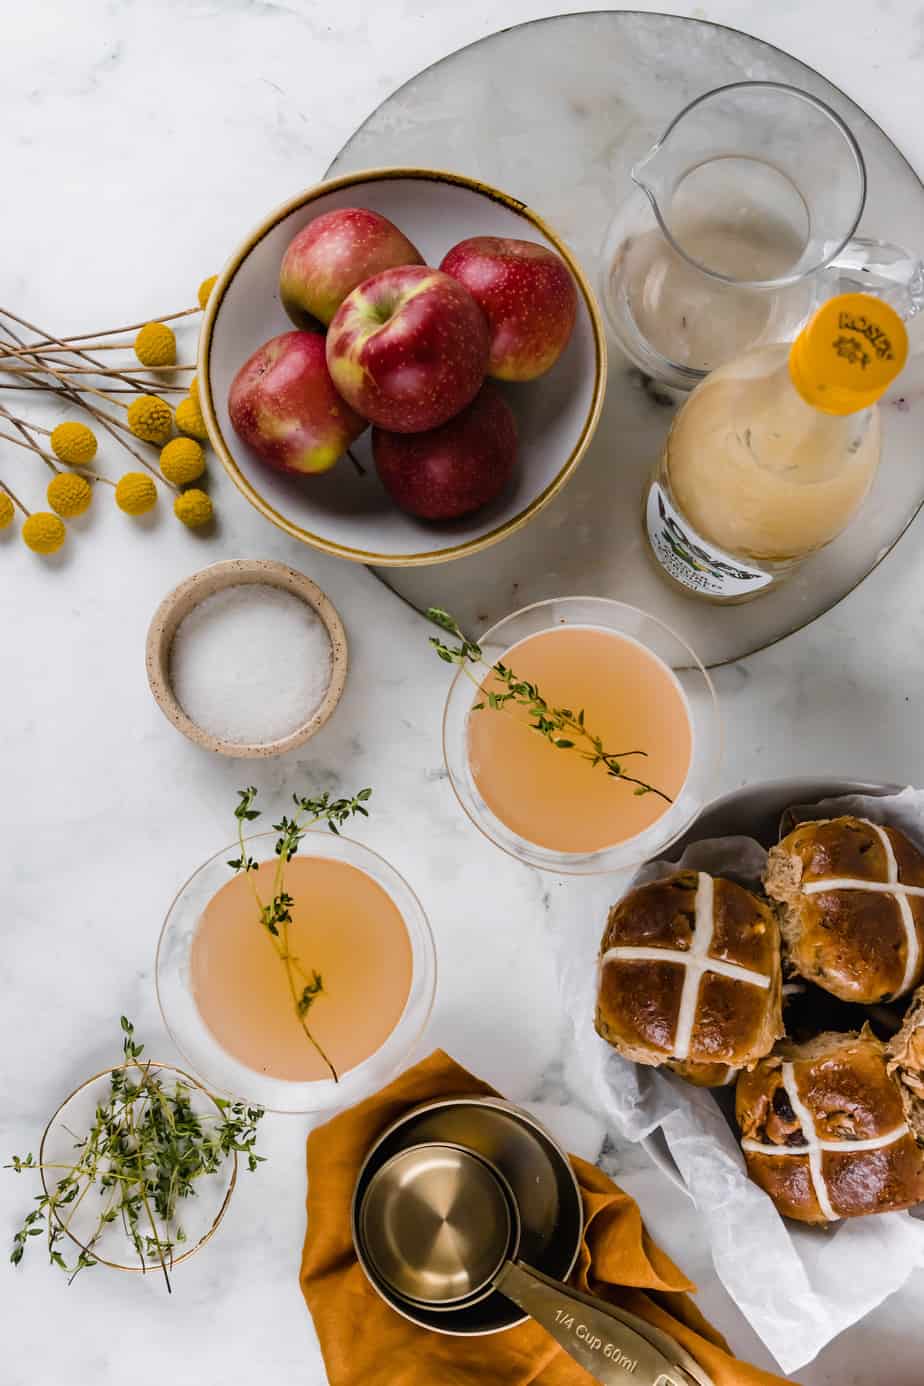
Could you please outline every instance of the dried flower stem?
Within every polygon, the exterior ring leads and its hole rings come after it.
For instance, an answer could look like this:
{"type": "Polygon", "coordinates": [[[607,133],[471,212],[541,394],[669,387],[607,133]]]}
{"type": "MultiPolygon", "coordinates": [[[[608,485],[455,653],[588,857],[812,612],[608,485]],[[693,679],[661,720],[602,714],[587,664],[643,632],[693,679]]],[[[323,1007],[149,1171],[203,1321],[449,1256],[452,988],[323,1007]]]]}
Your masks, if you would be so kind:
{"type": "Polygon", "coordinates": [[[81,476],[97,482],[112,485],[116,485],[110,479],[84,467],[77,469],[63,468],[58,465],[55,459],[36,444],[27,440],[14,437],[9,434],[0,431],[0,440],[14,444],[32,451],[38,455],[52,471],[58,474],[72,474],[81,476]]]}
{"type": "MultiPolygon", "coordinates": [[[[121,371],[103,367],[78,365],[58,357],[41,357],[40,361],[31,356],[18,351],[0,352],[0,364],[7,362],[17,363],[2,366],[5,374],[26,376],[30,369],[44,369],[49,361],[57,368],[58,376],[86,375],[92,377],[104,377],[130,381],[133,393],[147,393],[154,387],[163,392],[188,393],[188,385],[166,381],[141,379],[138,375],[126,375],[121,371]]],[[[146,372],[196,371],[196,365],[179,365],[175,366],[146,366],[137,368],[146,372]]],[[[108,387],[105,392],[107,396],[114,391],[108,387]]]]}
{"type": "MultiPolygon", "coordinates": [[[[43,372],[51,376],[67,387],[68,381],[58,368],[46,361],[40,359],[23,363],[25,367],[19,369],[3,363],[7,358],[0,358],[0,370],[5,374],[12,374],[21,375],[25,378],[36,379],[36,373],[43,372]]],[[[109,394],[88,385],[81,385],[81,392],[94,395],[107,402],[109,401],[109,394]]],[[[120,400],[114,402],[127,409],[128,405],[120,400]]]]}
{"type": "MultiPolygon", "coordinates": [[[[30,353],[42,356],[68,350],[73,354],[83,357],[87,354],[85,348],[68,347],[63,339],[38,344],[29,344],[28,349],[30,353]]],[[[125,343],[88,343],[94,352],[115,351],[123,351],[131,350],[133,346],[133,341],[125,343]]]]}
{"type": "Polygon", "coordinates": [[[121,327],[116,327],[92,332],[69,335],[59,339],[46,337],[34,345],[43,346],[60,342],[85,342],[91,344],[97,338],[140,330],[150,322],[167,323],[185,317],[194,315],[202,311],[200,307],[196,306],[165,315],[153,316],[143,321],[121,327]]]}
{"type": "MultiPolygon", "coordinates": [[[[39,387],[64,397],[87,412],[142,466],[161,484],[178,494],[179,488],[166,480],[159,471],[132,446],[128,443],[119,430],[130,433],[131,431],[122,421],[114,418],[90,403],[72,386],[65,381],[60,387],[49,386],[39,375],[30,377],[39,381],[39,387]]],[[[6,324],[1,329],[22,345],[17,333],[6,324]]],[[[36,371],[49,371],[47,366],[37,363],[36,371]]],[[[0,363],[0,371],[6,370],[0,363]]]]}
{"type": "MultiPolygon", "coordinates": [[[[47,384],[10,384],[4,382],[0,387],[4,390],[26,393],[42,393],[57,394],[71,398],[64,389],[47,384]]],[[[132,388],[126,387],[114,387],[106,391],[108,396],[114,396],[122,394],[130,394],[135,396],[142,392],[137,386],[132,388]]],[[[169,391],[187,393],[185,388],[162,385],[158,385],[159,393],[165,393],[169,391]]],[[[19,374],[20,372],[9,371],[0,365],[0,369],[6,374],[19,374]]]]}
{"type": "Polygon", "coordinates": [[[57,474],[61,470],[53,458],[36,444],[24,438],[17,438],[10,434],[0,431],[0,440],[7,442],[32,451],[40,457],[51,470],[57,474]]]}
{"type": "Polygon", "coordinates": [[[22,512],[28,518],[31,513],[28,509],[5,482],[0,479],[0,488],[8,495],[10,499],[22,512]]]}
{"type": "MultiPolygon", "coordinates": [[[[79,348],[68,347],[66,342],[49,334],[42,328],[15,314],[10,310],[0,307],[0,315],[10,318],[21,326],[32,332],[39,334],[66,351],[77,355],[92,364],[101,364],[84,350],[79,348]]],[[[9,333],[27,352],[31,349],[30,344],[24,342],[13,332],[7,329],[9,333]]],[[[131,383],[127,376],[121,376],[125,383],[131,383]]]]}
{"type": "Polygon", "coordinates": [[[52,430],[13,415],[6,407],[0,404],[0,411],[9,421],[17,426],[21,430],[26,429],[32,432],[40,433],[50,437],[52,430]]]}
{"type": "MultiPolygon", "coordinates": [[[[76,388],[65,379],[61,372],[46,362],[38,361],[14,372],[39,383],[39,387],[65,395],[75,403],[79,404],[100,419],[107,419],[109,423],[130,432],[132,431],[120,420],[99,410],[82,399],[76,388]],[[50,375],[61,384],[57,390],[42,380],[42,373],[50,375]]],[[[95,393],[108,402],[108,395],[93,390],[89,387],[81,387],[82,393],[95,393]]],[[[7,326],[3,329],[21,345],[25,345],[13,330],[7,326]]],[[[13,368],[3,365],[0,360],[0,372],[13,374],[13,368]]],[[[129,408],[121,401],[115,401],[123,408],[129,408]]]]}
{"type": "MultiPolygon", "coordinates": [[[[0,414],[10,421],[27,444],[34,447],[34,440],[32,436],[31,427],[26,420],[19,419],[11,414],[4,406],[0,405],[0,414]]],[[[40,429],[36,426],[34,431],[48,434],[48,430],[40,429]]]]}
{"type": "MultiPolygon", "coordinates": [[[[136,373],[135,378],[138,385],[149,389],[151,382],[140,380],[137,376],[137,372],[171,372],[175,371],[194,372],[198,369],[195,364],[175,364],[173,365],[159,365],[153,366],[141,365],[132,368],[136,373]]],[[[82,366],[74,364],[62,363],[62,369],[69,374],[82,374],[106,376],[120,376],[120,371],[109,368],[103,367],[82,366]]],[[[184,386],[177,386],[173,388],[186,390],[184,386]]]]}
{"type": "Polygon", "coordinates": [[[132,446],[128,443],[120,430],[130,433],[130,429],[120,421],[112,418],[99,409],[67,391],[68,395],[94,417],[107,432],[142,466],[162,485],[178,494],[180,488],[167,481],[160,471],[132,446]]]}

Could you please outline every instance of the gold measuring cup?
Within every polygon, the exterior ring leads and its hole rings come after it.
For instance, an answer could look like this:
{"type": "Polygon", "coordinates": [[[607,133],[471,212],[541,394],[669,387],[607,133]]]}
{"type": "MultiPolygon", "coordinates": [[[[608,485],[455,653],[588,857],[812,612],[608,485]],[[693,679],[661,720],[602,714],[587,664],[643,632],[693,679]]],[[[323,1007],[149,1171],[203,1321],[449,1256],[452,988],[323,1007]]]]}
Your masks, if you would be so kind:
{"type": "MultiPolygon", "coordinates": [[[[519,1207],[507,1180],[488,1160],[461,1146],[446,1142],[430,1142],[399,1151],[378,1168],[364,1190],[355,1227],[358,1257],[380,1292],[400,1302],[447,1314],[467,1310],[497,1291],[542,1325],[577,1362],[604,1386],[711,1386],[710,1378],[688,1353],[666,1335],[635,1316],[578,1292],[518,1260],[521,1223],[519,1207]]],[[[427,1326],[443,1332],[438,1322],[427,1326]]]]}

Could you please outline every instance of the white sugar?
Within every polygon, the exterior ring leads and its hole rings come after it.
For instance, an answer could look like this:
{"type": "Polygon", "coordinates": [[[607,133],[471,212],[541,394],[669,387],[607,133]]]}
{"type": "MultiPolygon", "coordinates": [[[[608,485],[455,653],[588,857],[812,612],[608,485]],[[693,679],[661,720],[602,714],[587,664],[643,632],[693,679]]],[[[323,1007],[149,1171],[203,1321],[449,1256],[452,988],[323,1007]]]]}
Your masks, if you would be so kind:
{"type": "Polygon", "coordinates": [[[197,604],[178,626],[170,653],[170,675],[174,693],[183,710],[201,729],[218,738],[237,743],[265,743],[285,738],[310,719],[322,702],[331,680],[332,654],[330,638],[325,625],[309,605],[291,592],[263,583],[239,584],[214,593],[197,604]]]}

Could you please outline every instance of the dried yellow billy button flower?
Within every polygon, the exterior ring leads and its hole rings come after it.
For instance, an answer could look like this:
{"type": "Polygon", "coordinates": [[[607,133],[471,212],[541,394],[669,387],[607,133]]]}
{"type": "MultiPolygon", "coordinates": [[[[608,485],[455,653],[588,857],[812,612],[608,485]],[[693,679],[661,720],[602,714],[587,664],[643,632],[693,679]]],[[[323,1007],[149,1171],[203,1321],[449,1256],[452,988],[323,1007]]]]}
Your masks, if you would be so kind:
{"type": "Polygon", "coordinates": [[[209,297],[218,277],[217,275],[212,275],[201,282],[197,293],[199,307],[204,310],[208,301],[209,297]]]}
{"type": "Polygon", "coordinates": [[[48,485],[46,493],[49,505],[62,518],[72,518],[83,514],[90,506],[92,499],[92,489],[90,483],[84,478],[73,473],[61,473],[55,476],[48,485]]]}
{"type": "Polygon", "coordinates": [[[134,343],[134,351],[139,361],[147,367],[170,366],[176,364],[176,338],[171,328],[165,324],[157,322],[149,322],[137,333],[134,343]]]}
{"type": "Polygon", "coordinates": [[[15,507],[10,497],[4,492],[0,491],[0,529],[7,528],[13,521],[15,514],[15,507]]]}
{"type": "Polygon", "coordinates": [[[175,515],[186,525],[191,528],[199,528],[209,523],[213,516],[213,509],[211,501],[208,495],[200,489],[192,488],[177,496],[173,506],[175,515]]]}
{"type": "Polygon", "coordinates": [[[196,374],[191,379],[189,385],[189,396],[199,405],[198,379],[196,374]]]}
{"type": "Polygon", "coordinates": [[[97,451],[97,439],[92,430],[80,422],[67,421],[56,426],[50,436],[51,447],[57,459],[70,465],[88,465],[94,458],[97,451]]]}
{"type": "Polygon", "coordinates": [[[191,396],[187,396],[177,404],[175,418],[177,428],[182,432],[203,441],[208,441],[208,435],[203,416],[197,403],[191,396]]]}
{"type": "Polygon", "coordinates": [[[166,402],[160,398],[152,395],[142,395],[132,402],[127,411],[127,419],[130,430],[137,437],[148,442],[161,445],[168,441],[172,432],[172,418],[170,409],[166,402]]]}
{"type": "Polygon", "coordinates": [[[137,472],[130,472],[123,475],[116,486],[115,493],[116,504],[126,513],[135,516],[142,515],[153,508],[157,500],[157,491],[153,479],[145,473],[137,472]]]}
{"type": "Polygon", "coordinates": [[[23,525],[22,532],[22,539],[32,551],[44,555],[49,555],[58,551],[65,542],[66,534],[65,526],[58,516],[47,512],[37,512],[28,516],[23,525]]]}
{"type": "Polygon", "coordinates": [[[167,481],[179,486],[184,486],[201,477],[205,469],[205,454],[199,443],[190,437],[174,438],[162,450],[160,456],[160,468],[167,481]]]}

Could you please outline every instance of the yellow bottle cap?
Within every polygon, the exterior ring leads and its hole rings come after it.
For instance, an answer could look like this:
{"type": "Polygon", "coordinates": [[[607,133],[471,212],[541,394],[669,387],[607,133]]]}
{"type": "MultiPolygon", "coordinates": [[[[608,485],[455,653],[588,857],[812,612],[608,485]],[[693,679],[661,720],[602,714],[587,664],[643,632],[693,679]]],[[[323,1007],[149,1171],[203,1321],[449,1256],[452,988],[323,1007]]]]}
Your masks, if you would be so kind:
{"type": "Polygon", "coordinates": [[[790,376],[797,391],[808,404],[827,413],[845,415],[870,406],[879,399],[904,366],[908,351],[907,333],[900,317],[888,304],[871,295],[852,293],[836,297],[824,304],[812,317],[793,342],[789,357],[790,376]]]}

